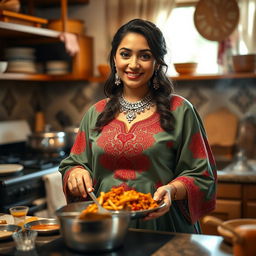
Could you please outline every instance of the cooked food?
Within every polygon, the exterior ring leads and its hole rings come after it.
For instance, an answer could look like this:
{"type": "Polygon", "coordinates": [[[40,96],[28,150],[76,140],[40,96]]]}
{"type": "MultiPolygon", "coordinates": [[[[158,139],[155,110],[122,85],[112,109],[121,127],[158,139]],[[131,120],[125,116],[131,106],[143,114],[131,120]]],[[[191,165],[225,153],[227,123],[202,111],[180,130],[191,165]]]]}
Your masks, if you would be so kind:
{"type": "Polygon", "coordinates": [[[0,220],[0,224],[7,224],[7,221],[5,220],[0,220]]]}
{"type": "MultiPolygon", "coordinates": [[[[106,209],[111,210],[117,211],[124,210],[135,211],[152,209],[157,207],[159,206],[157,202],[153,199],[151,194],[150,193],[146,194],[133,190],[125,191],[123,187],[119,187],[117,188],[113,188],[108,192],[101,192],[99,197],[98,198],[99,203],[106,209]]],[[[98,209],[96,204],[90,204],[86,209],[82,211],[79,218],[82,219],[86,219],[86,214],[91,213],[95,213],[98,209]]]]}
{"type": "Polygon", "coordinates": [[[0,232],[0,238],[3,238],[11,236],[13,232],[12,231],[2,230],[0,232]]]}
{"type": "Polygon", "coordinates": [[[31,226],[31,229],[34,230],[52,230],[59,229],[60,227],[60,225],[58,224],[37,224],[39,225],[35,225],[31,226]]]}

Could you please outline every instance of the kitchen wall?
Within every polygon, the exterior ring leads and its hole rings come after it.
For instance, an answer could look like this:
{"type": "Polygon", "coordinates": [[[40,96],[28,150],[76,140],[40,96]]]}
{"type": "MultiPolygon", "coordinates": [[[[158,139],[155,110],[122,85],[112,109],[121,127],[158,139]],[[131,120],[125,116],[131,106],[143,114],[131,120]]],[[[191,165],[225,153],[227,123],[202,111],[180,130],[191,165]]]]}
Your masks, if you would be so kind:
{"type": "MultiPolygon", "coordinates": [[[[72,125],[78,125],[83,115],[90,106],[96,101],[104,97],[103,92],[103,84],[99,83],[79,82],[60,82],[56,83],[42,82],[26,82],[4,81],[0,81],[0,120],[27,119],[31,125],[33,130],[34,115],[39,101],[46,116],[46,121],[51,124],[54,129],[63,129],[57,117],[64,113],[71,121],[72,125]]],[[[241,119],[247,113],[251,113],[256,114],[256,79],[225,79],[223,80],[206,80],[180,81],[174,82],[176,92],[187,98],[195,105],[202,117],[211,112],[223,106],[227,107],[241,119]]],[[[107,51],[105,31],[104,12],[104,1],[100,0],[92,0],[88,5],[82,6],[73,6],[69,7],[69,18],[84,19],[86,29],[85,33],[94,38],[94,63],[95,75],[97,75],[97,65],[106,62],[107,51]]],[[[60,11],[56,8],[52,8],[45,10],[40,10],[40,15],[47,18],[60,18],[60,11]]]]}

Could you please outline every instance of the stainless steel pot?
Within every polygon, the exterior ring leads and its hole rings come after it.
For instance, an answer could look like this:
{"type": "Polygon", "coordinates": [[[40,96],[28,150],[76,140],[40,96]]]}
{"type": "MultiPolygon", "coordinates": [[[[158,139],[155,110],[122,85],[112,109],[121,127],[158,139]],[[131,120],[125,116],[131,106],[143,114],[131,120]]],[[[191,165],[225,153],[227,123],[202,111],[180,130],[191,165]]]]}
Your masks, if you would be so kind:
{"type": "Polygon", "coordinates": [[[33,149],[41,152],[50,153],[55,153],[63,151],[67,148],[67,136],[65,132],[60,131],[58,132],[40,132],[34,133],[28,136],[28,145],[33,149]]]}
{"type": "Polygon", "coordinates": [[[75,141],[79,128],[77,127],[69,126],[71,127],[66,127],[64,130],[66,134],[67,140],[67,148],[69,148],[70,149],[73,145],[75,141]]]}
{"type": "Polygon", "coordinates": [[[77,203],[72,203],[65,206],[56,211],[56,214],[60,222],[60,230],[64,240],[65,244],[70,248],[77,251],[84,252],[91,252],[110,251],[122,245],[126,236],[130,219],[129,214],[125,212],[117,213],[112,213],[110,218],[106,218],[95,220],[81,220],[76,217],[81,213],[81,211],[84,209],[92,202],[81,202],[77,203]]]}

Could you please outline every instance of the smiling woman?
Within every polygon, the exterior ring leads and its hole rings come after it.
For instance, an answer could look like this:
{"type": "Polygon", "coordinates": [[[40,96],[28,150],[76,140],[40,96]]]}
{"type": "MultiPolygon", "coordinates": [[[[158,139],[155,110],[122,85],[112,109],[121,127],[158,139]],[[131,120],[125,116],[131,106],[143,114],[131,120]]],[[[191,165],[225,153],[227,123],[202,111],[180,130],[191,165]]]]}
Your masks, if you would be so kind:
{"type": "MultiPolygon", "coordinates": [[[[166,75],[166,65],[164,58],[167,52],[165,40],[161,31],[155,24],[149,21],[140,19],[134,19],[120,27],[113,38],[109,59],[111,70],[109,77],[104,86],[106,98],[91,106],[81,122],[77,138],[69,156],[60,163],[60,170],[63,176],[63,186],[68,202],[86,200],[89,192],[94,191],[98,196],[102,193],[117,189],[124,191],[134,191],[151,195],[156,206],[153,211],[143,212],[144,221],[132,220],[129,226],[134,228],[191,233],[201,233],[198,219],[215,208],[216,168],[201,119],[191,103],[182,97],[173,93],[172,83],[166,75]]],[[[119,206],[122,199],[120,195],[115,198],[109,194],[106,199],[107,203],[114,202],[119,206]]],[[[140,203],[144,204],[147,199],[143,197],[140,203]]]]}

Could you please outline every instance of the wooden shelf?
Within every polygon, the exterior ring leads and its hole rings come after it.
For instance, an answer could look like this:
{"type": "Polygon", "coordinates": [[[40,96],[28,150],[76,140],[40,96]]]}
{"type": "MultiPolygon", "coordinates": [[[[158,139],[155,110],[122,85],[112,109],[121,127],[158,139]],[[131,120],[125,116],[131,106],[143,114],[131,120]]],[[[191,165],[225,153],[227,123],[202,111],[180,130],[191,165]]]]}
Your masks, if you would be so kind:
{"type": "Polygon", "coordinates": [[[0,37],[2,38],[9,39],[13,39],[17,40],[17,38],[23,38],[21,39],[32,38],[42,38],[46,39],[47,38],[54,39],[58,40],[60,33],[59,31],[56,31],[43,28],[38,28],[36,27],[23,25],[5,22],[0,21],[0,37]]]}
{"type": "Polygon", "coordinates": [[[230,73],[228,74],[201,74],[188,75],[172,76],[171,79],[175,81],[184,80],[213,80],[228,79],[232,79],[251,78],[256,78],[256,73],[230,73]]]}
{"type": "MultiPolygon", "coordinates": [[[[39,7],[47,7],[60,6],[60,0],[33,0],[32,1],[34,1],[34,4],[39,7]]],[[[88,4],[89,2],[89,0],[68,0],[68,4],[70,5],[77,4],[88,4]]],[[[31,0],[22,0],[21,1],[22,4],[26,4],[30,1],[31,1],[31,0]]]]}
{"type": "Polygon", "coordinates": [[[0,80],[4,80],[21,81],[88,81],[88,78],[75,75],[71,74],[59,75],[55,75],[39,74],[35,74],[17,73],[4,73],[0,74],[0,80]]]}

